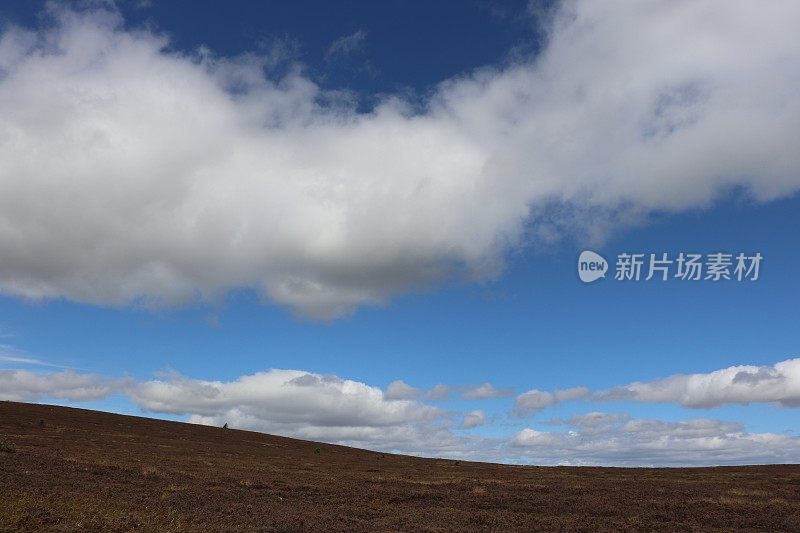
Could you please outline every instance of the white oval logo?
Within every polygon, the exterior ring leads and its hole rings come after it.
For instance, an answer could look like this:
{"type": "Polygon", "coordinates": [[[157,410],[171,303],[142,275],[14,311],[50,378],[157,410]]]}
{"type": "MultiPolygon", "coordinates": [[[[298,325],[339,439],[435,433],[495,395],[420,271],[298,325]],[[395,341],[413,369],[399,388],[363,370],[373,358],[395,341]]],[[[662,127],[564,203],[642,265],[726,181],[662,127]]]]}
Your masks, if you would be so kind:
{"type": "Polygon", "coordinates": [[[582,282],[587,283],[593,282],[600,278],[604,278],[608,268],[608,263],[602,256],[592,251],[587,250],[581,253],[578,260],[578,275],[582,282]]]}

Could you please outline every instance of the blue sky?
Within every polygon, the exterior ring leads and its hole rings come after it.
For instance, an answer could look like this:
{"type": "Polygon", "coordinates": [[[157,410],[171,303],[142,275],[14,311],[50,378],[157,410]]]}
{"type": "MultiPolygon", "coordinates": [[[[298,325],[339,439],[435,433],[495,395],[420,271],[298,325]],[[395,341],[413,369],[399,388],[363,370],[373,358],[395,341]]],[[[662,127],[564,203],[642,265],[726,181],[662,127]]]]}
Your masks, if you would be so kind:
{"type": "MultiPolygon", "coordinates": [[[[52,124],[53,138],[37,132],[24,113],[4,109],[40,154],[68,138],[97,158],[101,186],[82,163],[63,176],[46,160],[39,175],[20,164],[0,177],[9,194],[30,202],[25,182],[64,192],[46,212],[35,202],[26,215],[2,220],[31,241],[0,236],[1,397],[219,424],[404,452],[515,462],[629,464],[704,464],[799,461],[797,407],[800,403],[797,318],[800,166],[784,136],[798,133],[797,96],[791,85],[800,73],[798,46],[776,27],[771,39],[759,32],[777,19],[757,16],[753,59],[714,55],[676,71],[654,67],[657,109],[643,130],[664,136],[660,147],[631,148],[622,132],[643,117],[607,118],[607,107],[639,99],[637,76],[621,86],[586,65],[564,62],[581,56],[571,43],[604,38],[581,27],[594,16],[616,30],[648,15],[604,3],[607,13],[584,2],[548,5],[523,3],[326,3],[242,4],[236,10],[209,3],[189,3],[155,1],[146,6],[120,2],[115,9],[93,5],[44,15],[42,4],[8,1],[0,11],[7,37],[0,88],[0,110],[21,98],[13,91],[39,72],[31,65],[39,51],[6,52],[25,40],[9,28],[38,28],[66,49],[55,83],[114,101],[90,122],[154,165],[131,169],[102,138],[52,124]],[[209,181],[215,203],[178,202],[160,219],[159,202],[191,194],[167,185],[206,178],[126,133],[139,129],[138,119],[114,108],[164,57],[188,71],[184,79],[159,78],[146,97],[165,100],[153,88],[172,83],[182,91],[203,88],[185,104],[195,118],[215,106],[268,107],[279,119],[268,126],[238,125],[219,134],[262,147],[239,157],[249,164],[222,162],[191,123],[175,122],[175,153],[209,158],[208,167],[228,169],[209,181]],[[760,252],[764,257],[758,281],[579,281],[576,260],[583,249],[594,249],[612,262],[619,253],[760,252]],[[407,175],[382,174],[383,164],[336,159],[337,140],[370,116],[390,147],[366,145],[363,151],[389,154],[421,135],[424,142],[412,148],[433,191],[405,201],[407,175]],[[300,200],[276,181],[265,186],[239,174],[257,176],[276,159],[257,156],[270,143],[326,165],[306,175],[304,165],[281,167],[280,180],[315,184],[300,200]],[[536,105],[575,80],[598,78],[598,99],[612,98],[596,108],[589,96],[557,117],[536,105]],[[476,129],[466,146],[493,146],[470,187],[471,158],[461,146],[449,146],[449,112],[464,130],[476,129]],[[549,394],[581,387],[573,398],[520,409],[527,391],[549,394]],[[305,199],[316,195],[350,216],[319,220],[305,199]],[[168,240],[174,223],[209,215],[205,233],[180,233],[168,240]],[[308,397],[280,392],[304,372],[314,377],[308,397]],[[113,40],[121,35],[141,43],[154,60],[140,63],[135,52],[113,40]],[[603,394],[639,382],[656,384],[645,392],[628,386],[626,399],[605,400],[603,394]],[[409,106],[381,123],[381,107],[394,97],[409,106]],[[310,213],[283,228],[283,204],[310,213]],[[552,140],[565,150],[557,156],[525,148],[552,140]],[[313,83],[315,110],[306,115],[295,102],[308,92],[313,83]],[[495,106],[507,85],[531,94],[495,106]],[[521,118],[492,128],[493,120],[516,105],[521,118]],[[271,369],[297,370],[277,385],[263,375],[271,369]],[[697,373],[698,388],[660,380],[697,373]],[[253,246],[215,250],[221,243],[252,238],[253,246]],[[105,50],[105,59],[82,63],[87,49],[105,50]],[[748,74],[737,80],[722,67],[732,62],[748,74]],[[220,83],[219,95],[203,85],[199,72],[220,83]],[[761,142],[768,128],[784,135],[781,142],[761,142]],[[451,393],[436,399],[427,392],[442,383],[451,393]],[[727,119],[754,133],[731,134],[727,119]],[[151,224],[126,211],[156,213],[151,224]],[[487,382],[496,392],[469,399],[487,382]],[[464,415],[477,411],[474,427],[464,427],[464,415]],[[781,113],[774,113],[775,98],[788,98],[781,113]],[[341,233],[324,233],[338,222],[348,227],[341,233]],[[240,388],[235,383],[252,375],[263,376],[240,388]],[[325,114],[337,105],[344,122],[325,114]],[[273,82],[284,98],[265,90],[273,82]],[[264,247],[267,259],[250,260],[264,247]],[[157,200],[137,201],[153,191],[157,200]],[[787,65],[780,75],[768,67],[787,65]]],[[[30,152],[10,142],[1,157],[24,161],[30,152]]],[[[737,21],[720,21],[719,33],[753,18],[744,6],[737,21]]],[[[706,28],[689,27],[703,40],[718,29],[713,18],[706,28]]],[[[64,95],[42,89],[38,109],[64,95]]],[[[794,21],[798,10],[782,3],[783,18],[794,21]]],[[[624,58],[605,70],[627,72],[624,58]]],[[[669,30],[653,49],[673,44],[669,30]]],[[[223,127],[214,114],[203,124],[223,127]]],[[[142,132],[156,123],[142,117],[142,132]]],[[[717,3],[697,7],[712,13],[717,3]]]]}

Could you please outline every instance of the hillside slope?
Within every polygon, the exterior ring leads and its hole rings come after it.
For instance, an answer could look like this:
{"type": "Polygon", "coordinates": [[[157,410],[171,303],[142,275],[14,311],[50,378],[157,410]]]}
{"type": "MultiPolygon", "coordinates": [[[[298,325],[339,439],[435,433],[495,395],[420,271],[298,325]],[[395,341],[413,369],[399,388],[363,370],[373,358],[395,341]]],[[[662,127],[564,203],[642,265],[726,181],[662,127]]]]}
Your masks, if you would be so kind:
{"type": "Polygon", "coordinates": [[[230,530],[277,531],[427,531],[601,529],[732,530],[800,531],[800,465],[689,469],[552,468],[508,466],[405,457],[247,432],[52,406],[0,402],[0,531],[143,530],[176,531],[230,530]]]}

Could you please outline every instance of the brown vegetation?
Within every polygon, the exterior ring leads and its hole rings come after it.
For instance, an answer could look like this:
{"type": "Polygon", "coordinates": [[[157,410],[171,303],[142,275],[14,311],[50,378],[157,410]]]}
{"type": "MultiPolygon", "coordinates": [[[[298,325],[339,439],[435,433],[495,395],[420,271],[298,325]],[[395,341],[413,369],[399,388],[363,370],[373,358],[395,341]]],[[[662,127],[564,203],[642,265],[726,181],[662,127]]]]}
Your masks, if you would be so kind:
{"type": "Polygon", "coordinates": [[[59,407],[0,402],[0,531],[124,531],[136,529],[147,531],[456,531],[617,530],[800,531],[800,465],[687,469],[638,469],[510,466],[406,457],[247,432],[59,407]]]}

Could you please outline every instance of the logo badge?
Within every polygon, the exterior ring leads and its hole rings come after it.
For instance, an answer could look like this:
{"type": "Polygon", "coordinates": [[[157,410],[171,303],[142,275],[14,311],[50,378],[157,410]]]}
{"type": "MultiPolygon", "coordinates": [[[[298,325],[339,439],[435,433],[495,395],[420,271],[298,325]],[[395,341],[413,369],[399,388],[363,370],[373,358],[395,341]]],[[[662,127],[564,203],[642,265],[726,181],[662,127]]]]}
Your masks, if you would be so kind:
{"type": "Polygon", "coordinates": [[[590,283],[605,277],[608,270],[608,262],[601,256],[595,252],[586,250],[581,253],[578,260],[578,274],[581,281],[585,283],[590,283]]]}

